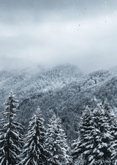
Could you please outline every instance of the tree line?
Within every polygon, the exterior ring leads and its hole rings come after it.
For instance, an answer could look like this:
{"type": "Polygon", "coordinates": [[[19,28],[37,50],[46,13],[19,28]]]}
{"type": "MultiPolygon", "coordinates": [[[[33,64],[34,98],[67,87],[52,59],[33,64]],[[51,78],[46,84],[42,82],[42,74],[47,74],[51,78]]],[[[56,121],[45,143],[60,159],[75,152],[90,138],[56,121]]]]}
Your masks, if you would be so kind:
{"type": "Polygon", "coordinates": [[[67,137],[63,128],[62,129],[62,124],[60,118],[53,113],[46,127],[45,128],[44,120],[40,108],[37,108],[36,112],[31,118],[27,129],[25,133],[22,124],[18,122],[16,114],[18,110],[18,102],[12,92],[11,92],[6,102],[3,114],[3,118],[1,119],[0,140],[0,165],[117,165],[117,125],[115,117],[112,113],[112,109],[109,105],[107,101],[103,101],[103,102],[95,100],[95,105],[93,108],[88,106],[85,109],[81,118],[80,125],[78,133],[78,138],[74,140],[72,144],[68,144],[67,137]]]}

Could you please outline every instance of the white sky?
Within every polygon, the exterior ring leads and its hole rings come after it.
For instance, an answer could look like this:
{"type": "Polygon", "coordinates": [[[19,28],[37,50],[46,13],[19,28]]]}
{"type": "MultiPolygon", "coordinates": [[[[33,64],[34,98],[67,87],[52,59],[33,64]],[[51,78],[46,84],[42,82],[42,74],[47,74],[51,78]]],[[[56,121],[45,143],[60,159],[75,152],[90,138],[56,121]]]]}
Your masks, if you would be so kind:
{"type": "Polygon", "coordinates": [[[106,0],[98,1],[99,3],[95,0],[84,0],[84,3],[81,3],[81,0],[71,1],[65,0],[63,5],[61,0],[59,1],[62,3],[56,3],[52,0],[44,0],[43,2],[40,0],[27,1],[23,4],[22,0],[19,6],[18,1],[11,0],[12,3],[10,5],[8,0],[4,0],[4,3],[0,0],[0,16],[0,61],[1,61],[0,65],[6,67],[6,62],[11,64],[16,63],[20,60],[22,61],[23,65],[29,63],[45,65],[55,65],[67,63],[72,63],[78,65],[82,70],[87,71],[91,71],[99,69],[108,68],[112,67],[117,65],[117,45],[116,47],[117,39],[117,8],[117,4],[115,0],[106,0]],[[45,4],[48,2],[49,5],[45,4]]]}

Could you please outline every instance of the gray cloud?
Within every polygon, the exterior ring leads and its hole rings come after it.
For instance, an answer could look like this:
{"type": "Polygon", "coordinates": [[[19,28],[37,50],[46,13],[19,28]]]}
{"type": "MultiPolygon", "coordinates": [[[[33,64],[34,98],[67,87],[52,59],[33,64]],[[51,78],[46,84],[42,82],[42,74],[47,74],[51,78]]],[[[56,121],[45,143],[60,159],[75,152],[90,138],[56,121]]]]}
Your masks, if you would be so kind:
{"type": "Polygon", "coordinates": [[[39,10],[48,10],[57,9],[61,10],[62,9],[71,8],[73,7],[77,9],[79,8],[80,9],[86,8],[84,9],[93,8],[100,8],[100,9],[104,7],[106,6],[104,5],[108,5],[105,7],[113,8],[117,4],[116,0],[82,0],[84,1],[80,0],[55,0],[57,1],[53,0],[19,0],[21,1],[17,0],[0,0],[1,8],[5,9],[6,8],[14,10],[17,9],[22,9],[20,10],[25,9],[25,10],[27,9],[34,10],[38,9],[37,10],[41,9],[39,10]]]}
{"type": "Polygon", "coordinates": [[[5,61],[10,61],[14,59],[15,62],[20,59],[22,62],[20,63],[38,63],[46,65],[54,65],[64,63],[72,63],[78,65],[82,69],[86,71],[97,70],[95,69],[106,68],[116,65],[116,57],[117,51],[116,44],[117,40],[116,33],[117,25],[116,21],[117,15],[116,8],[117,10],[117,1],[115,0],[74,0],[19,0],[3,0],[5,1],[0,0],[0,52],[1,66],[5,65],[5,61]],[[4,55],[6,60],[2,60],[4,55]]]}
{"type": "Polygon", "coordinates": [[[117,1],[115,0],[19,0],[0,0],[0,20],[4,22],[9,23],[18,22],[18,21],[22,22],[26,20],[33,21],[39,21],[49,17],[52,17],[52,15],[59,15],[68,19],[68,18],[75,17],[79,19],[79,18],[96,15],[97,14],[101,14],[105,13],[108,14],[108,12],[115,11],[116,11],[117,7],[117,1]]]}

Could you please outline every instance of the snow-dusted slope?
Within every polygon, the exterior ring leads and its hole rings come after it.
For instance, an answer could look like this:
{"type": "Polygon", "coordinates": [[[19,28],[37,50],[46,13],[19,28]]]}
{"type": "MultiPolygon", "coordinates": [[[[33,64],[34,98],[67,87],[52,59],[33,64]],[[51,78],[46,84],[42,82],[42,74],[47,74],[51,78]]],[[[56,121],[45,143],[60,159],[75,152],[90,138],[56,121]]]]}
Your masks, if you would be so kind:
{"type": "MultiPolygon", "coordinates": [[[[66,82],[63,86],[62,86],[58,88],[53,88],[55,89],[45,91],[41,93],[31,95],[31,96],[23,100],[20,107],[21,111],[23,109],[22,113],[19,115],[22,117],[23,123],[26,120],[27,123],[27,116],[30,117],[35,110],[35,107],[40,106],[42,110],[46,120],[51,116],[52,109],[57,115],[61,117],[63,124],[69,138],[72,139],[76,136],[79,122],[79,119],[83,110],[84,110],[85,105],[92,105],[92,99],[96,94],[99,98],[99,89],[104,86],[107,82],[111,81],[112,77],[112,75],[107,71],[98,71],[88,75],[76,76],[70,81],[69,82],[69,77],[66,82]]],[[[71,80],[72,76],[70,73],[70,78],[71,80]]],[[[61,75],[60,78],[61,80],[61,75]]]]}
{"type": "Polygon", "coordinates": [[[70,65],[63,65],[57,66],[49,69],[39,68],[41,67],[24,69],[19,71],[0,71],[0,93],[1,108],[4,101],[11,89],[15,92],[17,96],[20,101],[20,110],[18,115],[21,122],[27,124],[29,119],[36,110],[38,106],[40,106],[46,120],[46,122],[51,115],[52,110],[61,117],[63,124],[69,139],[73,139],[76,136],[79,122],[80,115],[84,109],[85,105],[89,105],[92,106],[92,99],[95,95],[99,98],[103,99],[103,98],[107,97],[109,101],[113,106],[117,107],[116,103],[117,97],[116,92],[117,94],[117,88],[116,90],[117,82],[117,78],[115,74],[114,75],[107,71],[99,71],[86,75],[82,74],[82,72],[76,66],[70,65]]]}
{"type": "Polygon", "coordinates": [[[31,95],[35,95],[41,92],[46,92],[50,90],[60,89],[61,88],[73,81],[79,81],[79,77],[80,79],[82,76],[82,74],[78,68],[74,66],[70,65],[61,65],[63,66],[58,66],[47,70],[39,67],[35,68],[29,68],[21,70],[20,68],[20,70],[0,71],[0,91],[2,94],[2,98],[1,96],[0,99],[1,99],[5,98],[3,96],[8,95],[11,89],[12,90],[17,94],[19,98],[29,97],[31,95]]]}

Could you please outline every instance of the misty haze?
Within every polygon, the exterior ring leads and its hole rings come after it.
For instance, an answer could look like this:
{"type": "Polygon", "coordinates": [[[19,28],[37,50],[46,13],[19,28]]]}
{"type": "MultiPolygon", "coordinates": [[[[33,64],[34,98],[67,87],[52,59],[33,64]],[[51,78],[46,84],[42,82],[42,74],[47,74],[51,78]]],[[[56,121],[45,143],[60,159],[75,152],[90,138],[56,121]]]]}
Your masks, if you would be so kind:
{"type": "Polygon", "coordinates": [[[117,165],[117,45],[116,47],[117,39],[117,0],[0,0],[0,165],[117,165]]]}
{"type": "Polygon", "coordinates": [[[116,66],[117,54],[116,42],[117,42],[116,32],[117,26],[116,20],[117,16],[117,4],[116,0],[97,0],[99,1],[91,0],[75,0],[71,1],[63,0],[56,1],[52,0],[46,1],[48,0],[21,0],[19,3],[18,0],[6,0],[2,1],[0,1],[0,46],[0,56],[1,66],[4,66],[6,61],[10,61],[12,66],[13,57],[16,62],[21,60],[20,64],[23,63],[23,65],[29,63],[33,65],[34,63],[43,65],[47,66],[56,65],[67,63],[74,64],[81,68],[83,71],[87,71],[89,72],[100,69],[105,69],[110,68],[116,66]]]}

